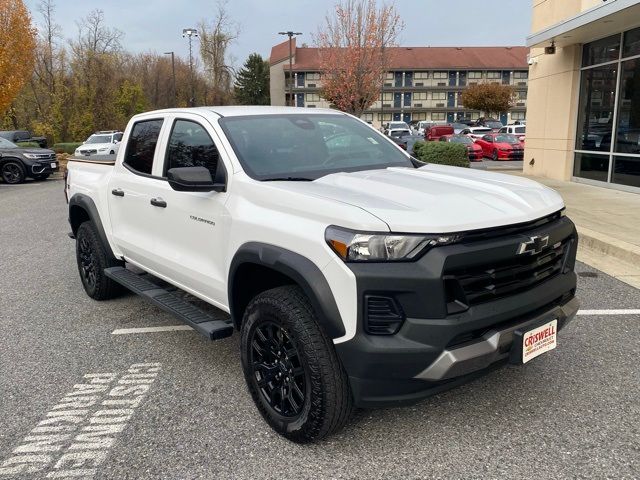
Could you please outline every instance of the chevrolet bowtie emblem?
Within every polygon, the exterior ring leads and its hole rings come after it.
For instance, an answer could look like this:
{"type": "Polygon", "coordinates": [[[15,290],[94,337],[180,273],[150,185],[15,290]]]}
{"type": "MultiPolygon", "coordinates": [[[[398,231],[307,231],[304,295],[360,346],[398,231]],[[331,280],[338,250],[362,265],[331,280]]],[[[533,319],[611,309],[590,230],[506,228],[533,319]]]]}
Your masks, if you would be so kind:
{"type": "Polygon", "coordinates": [[[529,241],[524,242],[520,243],[517,253],[519,255],[524,254],[535,255],[539,253],[548,246],[549,242],[549,236],[547,235],[545,236],[532,236],[529,241]]]}

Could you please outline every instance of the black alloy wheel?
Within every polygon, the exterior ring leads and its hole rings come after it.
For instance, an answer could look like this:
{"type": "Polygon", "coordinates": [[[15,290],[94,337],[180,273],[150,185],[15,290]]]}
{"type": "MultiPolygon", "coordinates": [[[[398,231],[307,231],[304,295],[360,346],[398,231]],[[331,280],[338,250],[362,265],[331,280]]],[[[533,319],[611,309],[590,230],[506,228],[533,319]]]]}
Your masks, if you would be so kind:
{"type": "Polygon", "coordinates": [[[10,161],[3,164],[1,172],[2,174],[3,181],[8,184],[19,184],[25,181],[25,174],[23,168],[18,162],[10,161]]]}
{"type": "Polygon", "coordinates": [[[84,236],[78,240],[78,264],[82,281],[85,286],[88,290],[95,290],[96,286],[96,276],[97,260],[89,240],[87,237],[84,236]]]}
{"type": "Polygon", "coordinates": [[[309,389],[309,379],[301,363],[300,355],[293,341],[282,327],[272,322],[264,322],[252,332],[251,343],[250,364],[252,371],[252,376],[259,391],[269,406],[275,413],[284,417],[296,417],[302,413],[306,397],[306,393],[309,389]]]}

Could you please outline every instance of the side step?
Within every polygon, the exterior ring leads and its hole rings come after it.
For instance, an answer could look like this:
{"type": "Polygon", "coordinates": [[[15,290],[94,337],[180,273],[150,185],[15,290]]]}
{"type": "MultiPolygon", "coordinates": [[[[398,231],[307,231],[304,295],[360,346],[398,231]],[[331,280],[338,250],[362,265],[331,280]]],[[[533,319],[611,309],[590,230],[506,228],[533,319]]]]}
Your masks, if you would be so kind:
{"type": "Polygon", "coordinates": [[[177,317],[210,340],[220,339],[231,336],[234,330],[233,326],[229,317],[216,317],[204,311],[180,297],[178,294],[169,291],[152,282],[146,278],[122,267],[113,267],[103,270],[107,276],[131,291],[149,300],[157,306],[177,317]]]}

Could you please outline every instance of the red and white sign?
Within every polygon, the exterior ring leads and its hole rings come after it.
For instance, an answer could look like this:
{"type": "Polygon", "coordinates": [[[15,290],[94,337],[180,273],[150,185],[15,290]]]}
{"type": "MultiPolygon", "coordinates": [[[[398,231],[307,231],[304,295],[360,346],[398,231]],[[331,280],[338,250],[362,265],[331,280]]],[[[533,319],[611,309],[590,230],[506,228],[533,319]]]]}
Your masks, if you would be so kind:
{"type": "Polygon", "coordinates": [[[557,330],[557,319],[528,332],[523,335],[523,354],[522,359],[523,363],[526,363],[532,359],[546,352],[556,348],[557,330]]]}

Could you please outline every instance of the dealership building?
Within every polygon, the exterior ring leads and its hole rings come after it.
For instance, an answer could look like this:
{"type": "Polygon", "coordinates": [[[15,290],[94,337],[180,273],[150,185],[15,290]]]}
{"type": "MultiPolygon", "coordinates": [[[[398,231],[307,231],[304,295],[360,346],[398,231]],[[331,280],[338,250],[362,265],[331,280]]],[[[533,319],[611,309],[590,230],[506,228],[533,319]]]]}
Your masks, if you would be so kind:
{"type": "MultiPolygon", "coordinates": [[[[465,108],[461,101],[462,91],[472,85],[480,83],[496,83],[513,86],[516,93],[513,109],[502,114],[500,120],[505,124],[525,119],[527,106],[528,67],[527,60],[528,49],[522,46],[504,47],[397,47],[391,49],[391,65],[384,79],[379,100],[366,111],[362,118],[376,126],[388,121],[401,121],[426,120],[444,123],[463,118],[476,119],[484,113],[465,108]]],[[[322,83],[318,48],[297,47],[293,38],[292,53],[293,100],[287,88],[289,75],[289,41],[273,46],[270,57],[270,92],[272,105],[295,105],[299,107],[327,108],[331,105],[321,96],[320,89],[322,83]]]]}
{"type": "Polygon", "coordinates": [[[526,142],[524,172],[528,174],[586,183],[640,193],[640,1],[633,0],[533,0],[532,32],[527,39],[527,44],[531,49],[529,63],[529,81],[526,142]]]}

